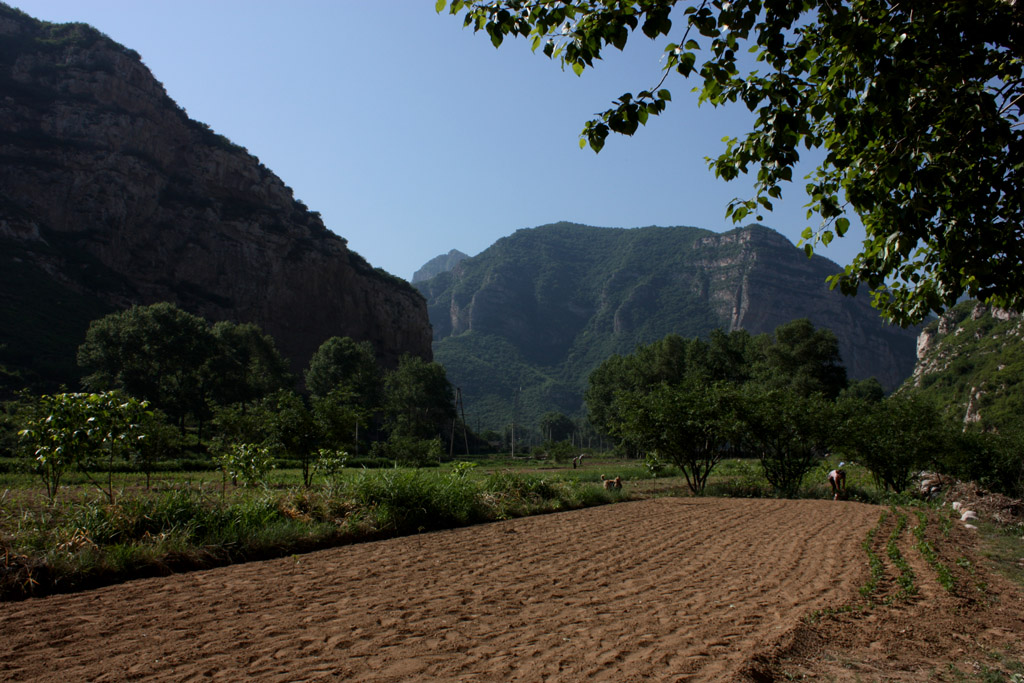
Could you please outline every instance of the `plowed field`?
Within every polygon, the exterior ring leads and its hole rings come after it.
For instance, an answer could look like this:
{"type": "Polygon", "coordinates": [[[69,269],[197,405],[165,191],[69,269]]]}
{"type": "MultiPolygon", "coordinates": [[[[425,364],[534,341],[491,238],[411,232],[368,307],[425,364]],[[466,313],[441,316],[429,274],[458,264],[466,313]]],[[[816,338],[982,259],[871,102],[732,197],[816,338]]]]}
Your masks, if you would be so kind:
{"type": "Polygon", "coordinates": [[[955,591],[941,587],[907,530],[898,543],[914,572],[916,595],[896,597],[896,569],[884,550],[895,514],[879,525],[883,508],[847,502],[661,498],[343,547],[292,557],[133,582],[90,591],[0,605],[0,677],[6,680],[115,681],[127,680],[594,681],[761,680],[806,675],[826,680],[957,680],[955,670],[998,666],[993,651],[1020,662],[1024,626],[1021,591],[986,571],[974,557],[970,532],[956,526],[935,543],[941,561],[958,571],[955,591]],[[871,577],[863,542],[872,527],[885,568],[869,610],[858,590],[871,577]]]}

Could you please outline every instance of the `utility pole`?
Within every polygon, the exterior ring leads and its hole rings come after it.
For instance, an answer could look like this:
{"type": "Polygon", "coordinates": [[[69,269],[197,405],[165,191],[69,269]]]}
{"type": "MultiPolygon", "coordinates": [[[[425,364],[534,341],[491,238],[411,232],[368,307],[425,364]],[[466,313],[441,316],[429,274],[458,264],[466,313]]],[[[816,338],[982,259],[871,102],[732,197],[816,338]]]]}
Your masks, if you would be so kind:
{"type": "Polygon", "coordinates": [[[511,457],[515,458],[515,426],[517,417],[518,405],[518,395],[521,391],[521,387],[513,390],[513,411],[511,437],[511,457]]]}
{"type": "MultiPolygon", "coordinates": [[[[461,414],[465,447],[467,458],[469,455],[469,450],[467,428],[463,402],[461,392],[461,388],[456,387],[456,397],[455,406],[457,414],[461,414]]],[[[450,442],[450,459],[453,459],[455,430],[456,428],[456,420],[453,420],[451,437],[450,442]]]]}

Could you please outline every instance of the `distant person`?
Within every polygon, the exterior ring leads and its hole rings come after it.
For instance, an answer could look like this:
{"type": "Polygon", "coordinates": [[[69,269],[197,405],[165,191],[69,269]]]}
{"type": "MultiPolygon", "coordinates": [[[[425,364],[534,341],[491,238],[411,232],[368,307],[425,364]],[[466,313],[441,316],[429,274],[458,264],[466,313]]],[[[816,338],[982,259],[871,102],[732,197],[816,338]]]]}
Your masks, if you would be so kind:
{"type": "Polygon", "coordinates": [[[827,477],[832,489],[834,501],[839,499],[840,495],[845,496],[846,490],[846,476],[843,468],[846,463],[840,462],[838,467],[832,470],[828,473],[827,477]]]}

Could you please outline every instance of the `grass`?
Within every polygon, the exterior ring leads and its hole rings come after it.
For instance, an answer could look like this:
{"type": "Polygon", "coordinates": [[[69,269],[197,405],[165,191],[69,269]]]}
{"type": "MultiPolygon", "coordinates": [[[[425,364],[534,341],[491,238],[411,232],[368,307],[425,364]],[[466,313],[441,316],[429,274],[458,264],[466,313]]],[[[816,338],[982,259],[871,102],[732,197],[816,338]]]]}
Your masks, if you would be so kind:
{"type": "Polygon", "coordinates": [[[1018,584],[1024,586],[1024,523],[1001,525],[993,522],[977,520],[973,523],[978,527],[981,553],[1002,574],[1018,584]]]}
{"type": "Polygon", "coordinates": [[[43,497],[0,495],[0,595],[11,598],[96,585],[139,575],[283,555],[345,543],[609,503],[624,499],[620,492],[604,490],[598,475],[573,477],[508,471],[484,472],[448,467],[428,470],[405,468],[347,471],[341,476],[308,489],[289,484],[250,488],[228,486],[207,477],[165,480],[149,491],[132,487],[112,505],[87,488],[65,490],[60,503],[49,505],[43,497]]]}

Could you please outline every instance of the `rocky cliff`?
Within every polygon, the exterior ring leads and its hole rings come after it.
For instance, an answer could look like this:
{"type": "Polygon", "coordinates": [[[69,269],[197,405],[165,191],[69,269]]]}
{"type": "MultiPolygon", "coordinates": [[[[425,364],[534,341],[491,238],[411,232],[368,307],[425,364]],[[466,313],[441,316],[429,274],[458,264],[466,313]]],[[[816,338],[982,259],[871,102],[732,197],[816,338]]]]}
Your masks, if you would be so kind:
{"type": "Polygon", "coordinates": [[[842,358],[851,379],[877,378],[887,391],[901,385],[914,367],[917,330],[887,325],[872,306],[868,296],[846,297],[829,289],[825,282],[826,277],[840,271],[841,267],[826,258],[815,256],[810,259],[778,232],[758,225],[702,238],[694,246],[700,255],[694,264],[708,280],[706,295],[717,316],[728,318],[727,330],[744,329],[752,333],[770,332],[780,325],[797,318],[809,318],[815,326],[830,329],[838,336],[842,358]]]}
{"type": "Polygon", "coordinates": [[[841,267],[817,255],[810,259],[778,232],[757,225],[720,234],[693,227],[610,229],[564,223],[517,231],[449,271],[417,285],[427,298],[434,335],[435,357],[444,363],[453,382],[462,386],[468,411],[472,400],[488,414],[512,414],[515,402],[578,415],[588,372],[612,353],[629,353],[672,332],[687,337],[704,337],[714,329],[768,332],[796,318],[808,318],[816,326],[829,328],[838,336],[842,359],[852,379],[875,377],[889,390],[909,376],[914,366],[916,332],[886,325],[865,296],[850,298],[829,290],[824,279],[841,267]]]}
{"type": "Polygon", "coordinates": [[[382,363],[392,366],[403,352],[430,358],[430,327],[423,299],[408,283],[373,268],[323,225],[318,214],[294,199],[291,189],[247,151],[191,119],[173,102],[136,54],[85,25],[46,25],[0,3],[0,271],[0,329],[5,330],[0,363],[31,366],[44,377],[64,374],[90,318],[135,303],[170,301],[207,318],[256,323],[273,336],[295,370],[301,370],[313,352],[327,337],[338,335],[371,341],[382,363]]]}

